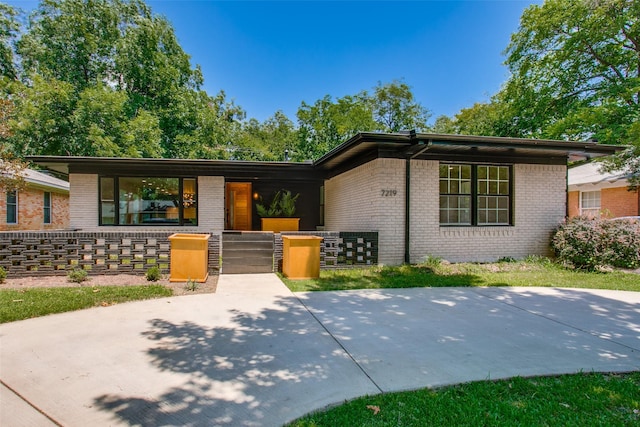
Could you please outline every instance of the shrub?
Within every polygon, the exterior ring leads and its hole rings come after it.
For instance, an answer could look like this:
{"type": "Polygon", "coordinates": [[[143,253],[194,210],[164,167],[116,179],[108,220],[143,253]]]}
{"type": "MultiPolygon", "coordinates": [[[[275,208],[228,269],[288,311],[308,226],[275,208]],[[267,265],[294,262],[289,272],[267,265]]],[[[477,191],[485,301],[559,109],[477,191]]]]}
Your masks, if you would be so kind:
{"type": "Polygon", "coordinates": [[[155,282],[161,279],[161,273],[160,269],[156,266],[155,266],[148,269],[145,274],[147,281],[150,281],[155,282]]]}
{"type": "Polygon", "coordinates": [[[4,283],[6,279],[7,275],[7,273],[3,266],[2,268],[0,265],[0,284],[4,283]]]}
{"type": "Polygon", "coordinates": [[[78,268],[77,268],[67,273],[67,277],[70,282],[79,283],[88,280],[88,274],[86,270],[78,268]]]}
{"type": "Polygon", "coordinates": [[[195,292],[198,288],[198,283],[190,278],[189,278],[186,284],[185,285],[185,290],[195,292]]]}
{"type": "Polygon", "coordinates": [[[568,220],[558,228],[552,240],[552,247],[559,260],[571,264],[576,268],[592,270],[600,266],[609,266],[625,268],[635,268],[640,266],[640,223],[628,221],[597,219],[592,219],[584,217],[576,217],[568,220]]]}

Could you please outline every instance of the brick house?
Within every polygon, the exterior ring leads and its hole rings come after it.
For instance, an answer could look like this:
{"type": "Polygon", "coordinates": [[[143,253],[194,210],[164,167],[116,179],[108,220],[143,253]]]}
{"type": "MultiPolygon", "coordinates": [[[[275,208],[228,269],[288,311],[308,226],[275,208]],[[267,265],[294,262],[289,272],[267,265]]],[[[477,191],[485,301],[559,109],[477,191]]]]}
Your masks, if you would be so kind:
{"type": "Polygon", "coordinates": [[[600,165],[596,162],[592,162],[573,167],[568,170],[568,216],[572,217],[580,215],[593,216],[602,216],[611,218],[640,215],[640,193],[636,190],[632,191],[628,190],[628,174],[619,171],[613,172],[600,172],[600,165]]]}
{"type": "Polygon", "coordinates": [[[84,231],[178,230],[184,232],[224,234],[232,231],[261,229],[255,206],[259,200],[283,188],[299,194],[300,230],[350,231],[357,232],[373,231],[378,233],[378,263],[385,264],[418,263],[431,255],[454,261],[493,261],[502,257],[520,257],[548,254],[551,233],[567,214],[566,179],[568,160],[589,159],[614,153],[622,147],[559,141],[435,134],[395,133],[360,133],[315,161],[302,163],[204,160],[100,158],[74,157],[32,157],[31,161],[69,175],[71,212],[70,227],[84,231]]]}
{"type": "Polygon", "coordinates": [[[0,202],[0,231],[50,230],[59,229],[65,229],[69,227],[69,183],[65,181],[31,169],[25,169],[23,173],[25,184],[25,188],[15,191],[8,191],[4,189],[0,202]]]}

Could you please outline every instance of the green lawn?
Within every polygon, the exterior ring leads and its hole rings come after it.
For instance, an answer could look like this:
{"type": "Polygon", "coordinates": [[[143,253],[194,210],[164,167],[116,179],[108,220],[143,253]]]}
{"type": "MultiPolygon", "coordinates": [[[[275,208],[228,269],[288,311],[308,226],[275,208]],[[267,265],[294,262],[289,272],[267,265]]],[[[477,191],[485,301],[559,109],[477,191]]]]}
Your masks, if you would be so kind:
{"type": "Polygon", "coordinates": [[[624,374],[603,374],[597,373],[568,375],[553,377],[515,378],[498,381],[484,381],[457,385],[434,390],[427,389],[362,397],[326,411],[310,414],[289,425],[295,427],[348,426],[352,427],[363,426],[371,427],[380,426],[535,426],[619,426],[640,425],[640,372],[624,374]]]}
{"type": "Polygon", "coordinates": [[[580,271],[567,269],[544,258],[533,258],[526,261],[479,264],[466,263],[456,264],[440,263],[434,260],[420,265],[405,265],[394,267],[373,267],[364,269],[322,270],[319,279],[301,280],[282,279],[293,292],[308,291],[420,287],[519,286],[561,287],[640,291],[640,275],[627,272],[616,271],[604,273],[580,271]]]}
{"type": "Polygon", "coordinates": [[[159,285],[146,285],[142,286],[95,286],[52,288],[33,288],[21,290],[5,289],[0,289],[0,323],[15,321],[29,318],[99,306],[106,306],[118,303],[162,297],[171,296],[172,292],[169,288],[159,285]]]}

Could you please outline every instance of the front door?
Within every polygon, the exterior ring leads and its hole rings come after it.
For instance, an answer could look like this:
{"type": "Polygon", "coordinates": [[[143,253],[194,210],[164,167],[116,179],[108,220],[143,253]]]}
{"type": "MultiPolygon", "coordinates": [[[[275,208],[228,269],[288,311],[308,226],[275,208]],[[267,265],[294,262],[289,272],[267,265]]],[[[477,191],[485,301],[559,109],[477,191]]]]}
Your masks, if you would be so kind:
{"type": "Polygon", "coordinates": [[[225,229],[230,230],[250,231],[252,228],[252,204],[251,200],[252,192],[252,183],[231,182],[226,184],[225,201],[225,208],[226,212],[225,223],[225,229]]]}

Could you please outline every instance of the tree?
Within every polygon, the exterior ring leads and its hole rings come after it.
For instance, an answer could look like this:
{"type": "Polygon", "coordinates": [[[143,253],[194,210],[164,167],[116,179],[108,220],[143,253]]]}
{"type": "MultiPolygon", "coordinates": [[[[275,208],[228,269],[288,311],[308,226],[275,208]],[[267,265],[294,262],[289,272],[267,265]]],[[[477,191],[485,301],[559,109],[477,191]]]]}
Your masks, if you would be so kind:
{"type": "Polygon", "coordinates": [[[14,60],[13,46],[12,44],[19,30],[19,25],[16,18],[17,14],[16,10],[10,6],[2,3],[0,3],[0,78],[15,79],[17,75],[16,72],[14,60]]]}
{"type": "Polygon", "coordinates": [[[427,121],[431,115],[429,111],[416,101],[410,87],[405,83],[397,80],[386,84],[379,83],[374,89],[373,95],[369,98],[364,92],[361,97],[369,100],[373,114],[373,118],[382,132],[396,132],[412,130],[421,131],[428,129],[427,121]]]}
{"type": "Polygon", "coordinates": [[[276,161],[282,161],[294,158],[297,142],[297,130],[293,122],[281,111],[277,111],[273,116],[262,122],[252,118],[244,123],[240,132],[235,139],[235,146],[233,158],[245,160],[276,161]]]}
{"type": "Polygon", "coordinates": [[[386,84],[378,83],[371,94],[365,90],[355,95],[347,95],[335,101],[328,95],[311,105],[303,102],[299,108],[297,114],[299,129],[299,141],[296,151],[296,158],[300,160],[317,158],[359,132],[396,132],[414,129],[419,131],[428,129],[426,122],[430,115],[429,111],[416,102],[409,86],[399,81],[395,81],[386,84]]]}
{"type": "Polygon", "coordinates": [[[219,138],[219,130],[228,128],[224,122],[226,117],[235,115],[235,111],[221,111],[228,105],[218,103],[218,97],[211,97],[201,90],[202,74],[198,67],[192,68],[189,57],[181,48],[170,24],[165,18],[154,15],[146,4],[139,0],[44,0],[30,17],[27,31],[18,39],[17,48],[24,70],[25,89],[15,113],[21,118],[15,121],[17,146],[22,154],[128,155],[180,157],[193,155],[206,150],[195,147],[219,138]],[[45,99],[38,99],[37,90],[44,90],[45,99]],[[221,129],[211,128],[216,120],[221,129]],[[142,141],[134,142],[134,138],[143,137],[142,141]],[[206,135],[200,125],[210,132],[206,135]]]}
{"type": "MultiPolygon", "coordinates": [[[[521,135],[562,139],[580,139],[595,138],[604,143],[613,144],[631,144],[635,147],[625,155],[631,160],[636,159],[640,154],[637,126],[640,119],[640,2],[636,0],[547,0],[544,4],[531,6],[523,14],[518,31],[512,35],[511,42],[506,50],[507,62],[512,74],[501,94],[508,107],[509,118],[521,135]]],[[[628,165],[639,175],[638,162],[629,161],[628,165]]]]}

